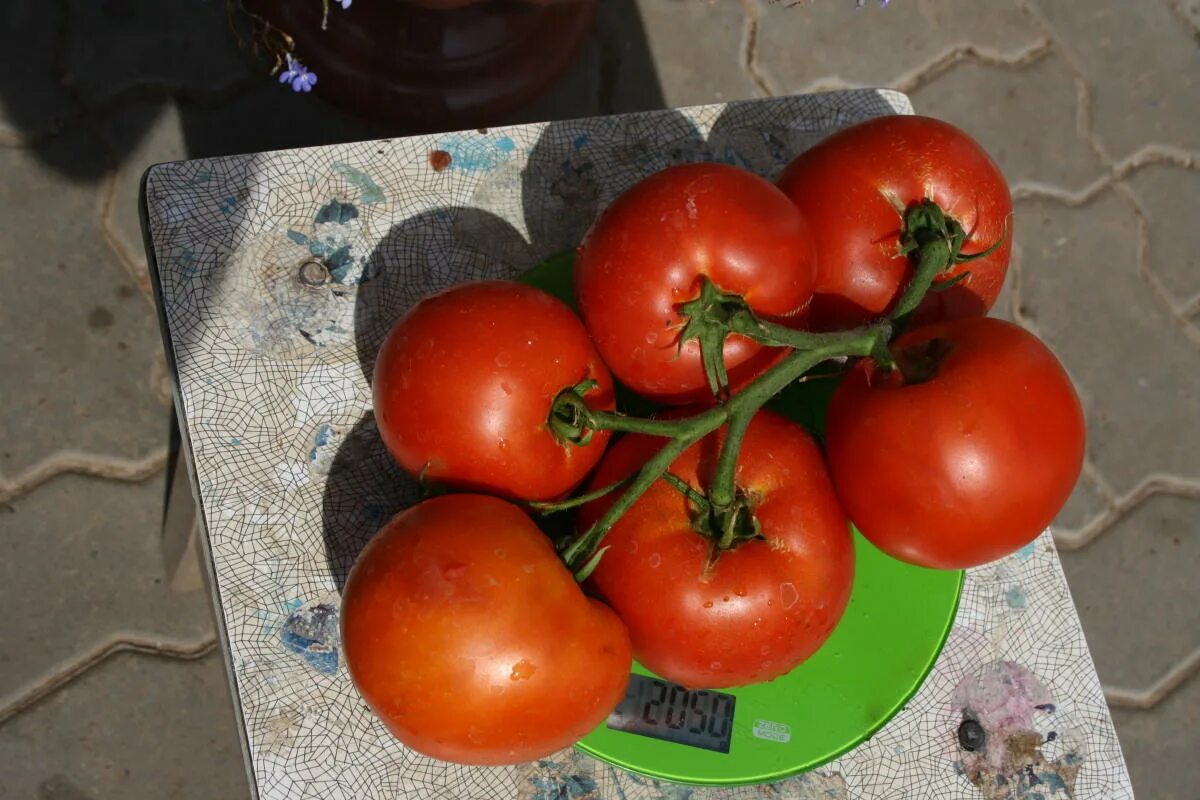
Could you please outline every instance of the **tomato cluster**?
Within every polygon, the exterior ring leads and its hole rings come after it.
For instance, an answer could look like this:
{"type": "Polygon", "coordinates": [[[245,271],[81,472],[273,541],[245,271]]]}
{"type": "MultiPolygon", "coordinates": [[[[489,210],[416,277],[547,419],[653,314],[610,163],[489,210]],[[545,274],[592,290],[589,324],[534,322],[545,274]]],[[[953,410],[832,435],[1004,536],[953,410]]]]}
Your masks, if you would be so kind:
{"type": "Polygon", "coordinates": [[[1011,201],[1002,175],[984,151],[961,130],[921,117],[886,117],[848,128],[796,157],[776,184],[721,163],[676,166],[651,176],[624,193],[595,221],[572,260],[577,317],[568,305],[533,287],[499,280],[462,284],[425,299],[400,319],[381,348],[374,376],[375,414],[382,438],[396,460],[430,489],[451,490],[400,513],[367,545],[346,582],[342,609],[345,656],[359,692],[399,739],[422,753],[464,763],[501,764],[538,758],[577,740],[605,718],[623,695],[633,657],[665,678],[692,688],[721,688],[771,680],[791,670],[823,645],[846,608],[855,574],[851,523],[888,555],[923,566],[957,570],[1001,557],[1033,539],[1063,506],[1082,466],[1084,419],[1069,377],[1046,346],[1018,326],[985,317],[1003,284],[1012,238],[1011,201]],[[825,417],[824,448],[801,425],[760,407],[813,367],[844,372],[825,417]],[[556,544],[539,529],[531,515],[578,508],[574,533],[556,544]],[[660,410],[649,417],[631,417],[616,405],[616,380],[660,410]]]}

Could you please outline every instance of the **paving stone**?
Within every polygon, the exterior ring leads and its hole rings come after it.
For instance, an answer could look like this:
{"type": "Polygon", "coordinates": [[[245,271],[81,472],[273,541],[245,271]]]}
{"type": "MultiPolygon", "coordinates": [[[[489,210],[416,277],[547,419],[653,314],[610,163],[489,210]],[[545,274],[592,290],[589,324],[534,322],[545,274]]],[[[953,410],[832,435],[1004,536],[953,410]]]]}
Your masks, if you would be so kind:
{"type": "Polygon", "coordinates": [[[59,4],[44,2],[11,2],[0,5],[0,143],[8,136],[37,136],[55,130],[59,123],[75,115],[77,107],[70,94],[63,85],[55,65],[61,14],[59,4]]]}
{"type": "Polygon", "coordinates": [[[960,63],[910,94],[917,112],[944,119],[970,132],[999,164],[1010,184],[1030,183],[1049,184],[1073,191],[1084,187],[1105,172],[1099,159],[1076,129],[1077,94],[1074,79],[1065,61],[1051,52],[1034,63],[1018,70],[969,62],[960,63]],[[1046,147],[1047,141],[1054,141],[1055,147],[1046,147]]]}
{"type": "Polygon", "coordinates": [[[1188,22],[1192,27],[1195,34],[1200,37],[1200,0],[1165,0],[1168,6],[1172,6],[1180,17],[1188,22]]]}
{"type": "Polygon", "coordinates": [[[504,124],[518,124],[592,116],[602,113],[600,106],[603,67],[605,63],[606,45],[594,29],[592,34],[586,39],[569,68],[544,94],[525,107],[515,110],[504,124]]]}
{"type": "Polygon", "coordinates": [[[1151,166],[1129,177],[1128,181],[1141,201],[1150,223],[1151,245],[1149,249],[1149,267],[1181,305],[1200,295],[1200,238],[1195,229],[1195,200],[1200,194],[1200,173],[1164,166],[1151,166]]]}
{"type": "Polygon", "coordinates": [[[1110,506],[1111,502],[1098,485],[1085,473],[1080,478],[1072,494],[1064,508],[1060,511],[1053,524],[1056,529],[1075,530],[1081,528],[1110,506]]]}
{"type": "Polygon", "coordinates": [[[755,0],[760,8],[757,39],[760,65],[781,92],[796,92],[813,85],[839,84],[889,86],[959,46],[969,45],[995,56],[1011,59],[1044,41],[1035,21],[1019,9],[1015,0],[1000,0],[967,6],[955,0],[924,0],[918,3],[897,3],[888,8],[876,8],[874,2],[857,9],[854,2],[769,3],[755,0]]]}
{"type": "Polygon", "coordinates": [[[1200,514],[1200,501],[1158,494],[1139,505],[1086,547],[1060,555],[1103,684],[1136,689],[1151,685],[1166,671],[1200,645],[1200,586],[1194,578],[1200,573],[1200,534],[1195,523],[1200,514]]]}
{"type": "Polygon", "coordinates": [[[135,459],[163,446],[166,418],[150,387],[151,365],[162,344],[153,312],[100,236],[95,223],[99,199],[97,189],[70,180],[49,164],[79,161],[99,146],[81,131],[60,137],[39,150],[0,149],[0,205],[6,221],[0,228],[0,345],[0,407],[6,410],[0,422],[0,474],[11,477],[62,448],[135,459]]]}
{"type": "Polygon", "coordinates": [[[198,158],[380,138],[402,133],[392,128],[351,117],[312,95],[295,93],[271,77],[264,68],[259,80],[250,82],[247,90],[221,103],[179,101],[177,108],[188,158],[198,158]]]}
{"type": "Polygon", "coordinates": [[[639,7],[666,106],[676,107],[751,98],[762,94],[744,67],[743,43],[746,15],[741,2],[680,2],[676,0],[643,0],[639,7]],[[699,53],[705,68],[697,69],[697,57],[681,58],[682,53],[699,53]]]}
{"type": "Polygon", "coordinates": [[[1196,754],[1200,752],[1200,726],[1196,722],[1196,711],[1200,706],[1200,676],[1194,676],[1155,709],[1143,711],[1114,710],[1112,715],[1129,769],[1134,790],[1137,796],[1157,800],[1197,800],[1196,754]]]}
{"type": "Polygon", "coordinates": [[[42,703],[26,711],[0,728],[1,800],[104,800],[108,798],[195,800],[237,800],[250,796],[222,657],[215,652],[197,661],[179,661],[126,653],[112,657],[42,703]]]}
{"type": "Polygon", "coordinates": [[[1021,298],[1025,314],[1062,360],[1078,385],[1088,416],[1090,456],[1118,495],[1126,493],[1150,473],[1163,472],[1192,477],[1200,475],[1200,425],[1200,353],[1161,299],[1139,272],[1137,261],[1137,230],[1132,206],[1114,191],[1107,191],[1086,207],[1071,208],[1055,202],[1031,201],[1017,203],[1015,234],[1022,243],[1021,298]]]}
{"type": "Polygon", "coordinates": [[[214,629],[207,592],[172,593],[167,585],[160,540],[164,477],[139,484],[118,483],[76,476],[58,477],[0,511],[0,585],[4,586],[8,619],[21,621],[0,631],[0,698],[11,697],[56,666],[94,647],[120,632],[192,641],[201,639],[214,629]]]}
{"type": "Polygon", "coordinates": [[[179,114],[174,103],[164,97],[158,101],[142,101],[116,110],[102,122],[103,136],[115,145],[128,142],[132,148],[123,159],[117,172],[112,205],[104,222],[118,241],[119,255],[132,261],[141,275],[146,273],[146,263],[138,207],[141,179],[146,168],[156,163],[186,159],[187,155],[179,114]]]}
{"type": "MultiPolygon", "coordinates": [[[[597,74],[595,106],[599,114],[621,113],[659,108],[664,106],[663,86],[659,73],[661,68],[652,57],[643,18],[642,3],[631,0],[602,0],[598,3],[594,30],[591,39],[596,49],[595,67],[597,74]]],[[[688,49],[686,59],[691,64],[693,50],[688,49]]],[[[672,58],[676,59],[685,58],[684,53],[676,53],[672,58]]]]}
{"type": "Polygon", "coordinates": [[[254,62],[240,50],[227,22],[224,0],[190,0],[184,3],[155,0],[68,0],[68,18],[65,65],[68,78],[90,108],[128,90],[155,85],[186,89],[195,92],[212,92],[225,89],[249,74],[254,62]]]}
{"type": "Polygon", "coordinates": [[[1091,116],[1095,133],[1116,160],[1149,142],[1164,142],[1191,148],[1200,148],[1200,131],[1196,124],[1196,108],[1200,106],[1200,56],[1195,39],[1165,2],[1043,2],[1037,4],[1063,43],[1079,59],[1092,91],[1091,116]]]}
{"type": "MultiPolygon", "coordinates": [[[[1055,528],[1068,529],[1077,529],[1101,512],[1108,504],[1108,500],[1101,490],[1084,474],[1080,479],[1067,503],[1053,523],[1055,528]]],[[[1024,256],[1024,251],[1019,244],[1023,239],[1023,232],[1018,232],[1013,258],[1001,292],[989,315],[1007,321],[1021,323],[1016,307],[1018,299],[1016,287],[1024,256]]]]}
{"type": "MultiPolygon", "coordinates": [[[[594,27],[568,71],[543,97],[512,115],[511,122],[533,122],[637,111],[712,101],[731,82],[737,81],[730,70],[692,70],[683,65],[693,63],[682,54],[694,52],[696,37],[709,34],[703,23],[709,18],[742,19],[737,3],[701,14],[695,5],[708,9],[709,3],[681,3],[676,0],[652,0],[636,3],[631,0],[605,0],[597,5],[594,27]],[[675,35],[669,24],[685,24],[692,21],[691,38],[675,35]],[[657,62],[652,46],[665,53],[657,62]],[[668,43],[658,44],[661,36],[672,37],[668,43]]],[[[736,96],[750,96],[750,88],[736,96]]]]}

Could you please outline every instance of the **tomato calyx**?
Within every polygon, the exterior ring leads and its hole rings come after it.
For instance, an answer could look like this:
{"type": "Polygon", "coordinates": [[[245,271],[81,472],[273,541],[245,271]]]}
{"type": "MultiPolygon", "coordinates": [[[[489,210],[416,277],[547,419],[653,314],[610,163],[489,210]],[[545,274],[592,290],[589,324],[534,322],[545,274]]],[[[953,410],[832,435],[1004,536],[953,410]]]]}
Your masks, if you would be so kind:
{"type": "Polygon", "coordinates": [[[899,254],[909,256],[915,263],[914,275],[890,316],[901,323],[911,314],[928,291],[943,291],[969,278],[969,271],[963,271],[941,281],[936,280],[939,275],[951,271],[956,266],[989,256],[1003,244],[1008,234],[1007,219],[1001,238],[979,253],[965,254],[961,251],[968,237],[966,230],[958,220],[946,214],[934,200],[927,198],[908,207],[904,212],[904,225],[900,238],[899,254]]]}
{"type": "Polygon", "coordinates": [[[740,295],[723,291],[708,276],[700,276],[700,294],[696,299],[679,305],[679,313],[686,321],[678,339],[678,347],[681,351],[686,343],[694,338],[699,343],[702,363],[710,389],[715,397],[728,396],[729,382],[723,355],[725,339],[732,332],[731,321],[737,316],[753,315],[744,299],[740,295]]]}
{"type": "Polygon", "coordinates": [[[905,385],[913,385],[923,383],[936,377],[940,369],[940,365],[955,347],[950,340],[938,337],[899,348],[892,353],[892,360],[905,385]]]}
{"type": "Polygon", "coordinates": [[[558,441],[564,445],[585,446],[591,441],[596,429],[591,423],[591,411],[585,403],[585,395],[599,386],[598,381],[586,379],[575,385],[564,389],[555,397],[547,421],[547,426],[558,441]]]}
{"type": "Polygon", "coordinates": [[[754,501],[749,493],[737,487],[734,501],[718,509],[712,502],[709,497],[667,470],[661,478],[686,497],[689,502],[689,515],[694,531],[712,541],[714,547],[709,561],[714,562],[721,551],[733,549],[745,541],[764,538],[761,532],[761,526],[754,513],[754,501]]]}

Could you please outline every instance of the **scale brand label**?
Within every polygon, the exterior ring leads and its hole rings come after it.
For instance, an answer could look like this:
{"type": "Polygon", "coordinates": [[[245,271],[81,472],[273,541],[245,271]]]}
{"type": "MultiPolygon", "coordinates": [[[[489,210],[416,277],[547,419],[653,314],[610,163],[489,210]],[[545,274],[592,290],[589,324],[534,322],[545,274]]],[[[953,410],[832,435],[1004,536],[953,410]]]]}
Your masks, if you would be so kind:
{"type": "Polygon", "coordinates": [[[790,726],[784,723],[770,721],[759,719],[754,722],[752,733],[757,738],[783,743],[789,742],[791,737],[790,726]]]}

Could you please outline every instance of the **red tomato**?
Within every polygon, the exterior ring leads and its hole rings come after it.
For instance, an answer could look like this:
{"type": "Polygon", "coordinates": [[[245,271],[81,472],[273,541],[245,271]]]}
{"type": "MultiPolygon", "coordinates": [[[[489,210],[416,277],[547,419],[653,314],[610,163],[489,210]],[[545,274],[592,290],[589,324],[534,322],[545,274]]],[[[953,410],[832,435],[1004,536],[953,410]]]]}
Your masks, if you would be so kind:
{"type": "Polygon", "coordinates": [[[368,705],[404,745],[432,757],[468,764],[514,764],[542,757],[574,743],[601,723],[624,695],[632,662],[627,632],[615,614],[598,601],[586,598],[545,537],[523,511],[506,501],[479,495],[443,495],[401,512],[370,541],[350,573],[343,594],[341,620],[344,653],[354,682],[368,705]]]}
{"type": "Polygon", "coordinates": [[[909,256],[899,254],[903,209],[924,199],[933,199],[947,215],[957,220],[968,234],[963,254],[980,252],[1002,241],[991,255],[957,266],[939,278],[940,283],[968,270],[970,275],[945,291],[930,293],[913,316],[916,323],[985,315],[1001,291],[1010,256],[1012,236],[1012,205],[1009,189],[999,169],[978,143],[958,128],[936,119],[901,115],[876,118],[842,130],[795,158],[780,177],[779,186],[790,196],[807,219],[816,242],[818,275],[808,323],[815,329],[834,330],[855,327],[887,312],[912,274],[909,256]]]}
{"type": "Polygon", "coordinates": [[[446,485],[522,499],[541,500],[556,498],[576,486],[599,460],[609,435],[598,431],[586,446],[561,443],[548,426],[549,412],[557,393],[590,378],[600,385],[585,397],[593,409],[614,408],[612,380],[579,319],[560,301],[536,288],[507,281],[482,281],[460,285],[422,300],[394,326],[381,348],[374,372],[374,409],[381,436],[394,458],[409,472],[446,485]]]}
{"type": "MultiPolygon", "coordinates": [[[[724,291],[740,295],[759,315],[776,320],[800,314],[811,298],[816,273],[809,227],[781,190],[748,171],[720,164],[693,164],[668,168],[643,180],[616,199],[591,227],[578,251],[575,266],[575,288],[581,314],[606,363],[621,382],[640,394],[662,402],[675,403],[711,399],[697,340],[690,340],[679,350],[679,336],[684,323],[679,306],[698,297],[701,278],[705,275],[724,291]]],[[[781,353],[735,334],[724,341],[724,357],[733,387],[748,381],[771,364],[781,353]]]]}
{"type": "Polygon", "coordinates": [[[1032,540],[1049,524],[1067,500],[1081,470],[1085,444],[1084,414],[1068,376],[1051,351],[1032,334],[1013,324],[990,318],[975,318],[936,324],[908,333],[892,346],[893,354],[911,365],[909,381],[896,372],[883,372],[865,360],[852,369],[833,396],[826,421],[826,448],[835,487],[851,519],[867,538],[894,557],[920,565],[945,569],[970,567],[1004,556],[1032,540]]]}
{"type": "MultiPolygon", "coordinates": [[[[689,503],[678,490],[661,480],[654,484],[613,527],[602,543],[610,546],[589,581],[628,626],[637,660],[661,676],[691,688],[718,688],[763,682],[783,675],[814,653],[834,629],[848,602],[853,578],[854,554],[849,525],[833,491],[817,446],[800,426],[773,412],[760,411],[747,429],[735,476],[739,488],[750,496],[764,539],[752,539],[723,552],[708,566],[714,543],[694,528],[689,503]]],[[[663,439],[631,434],[617,441],[602,461],[591,483],[596,488],[635,472],[663,443],[663,439]]],[[[670,472],[698,489],[707,485],[715,466],[723,429],[688,449],[671,465],[670,472]]],[[[581,509],[579,528],[585,529],[613,502],[612,494],[581,509]]]]}

